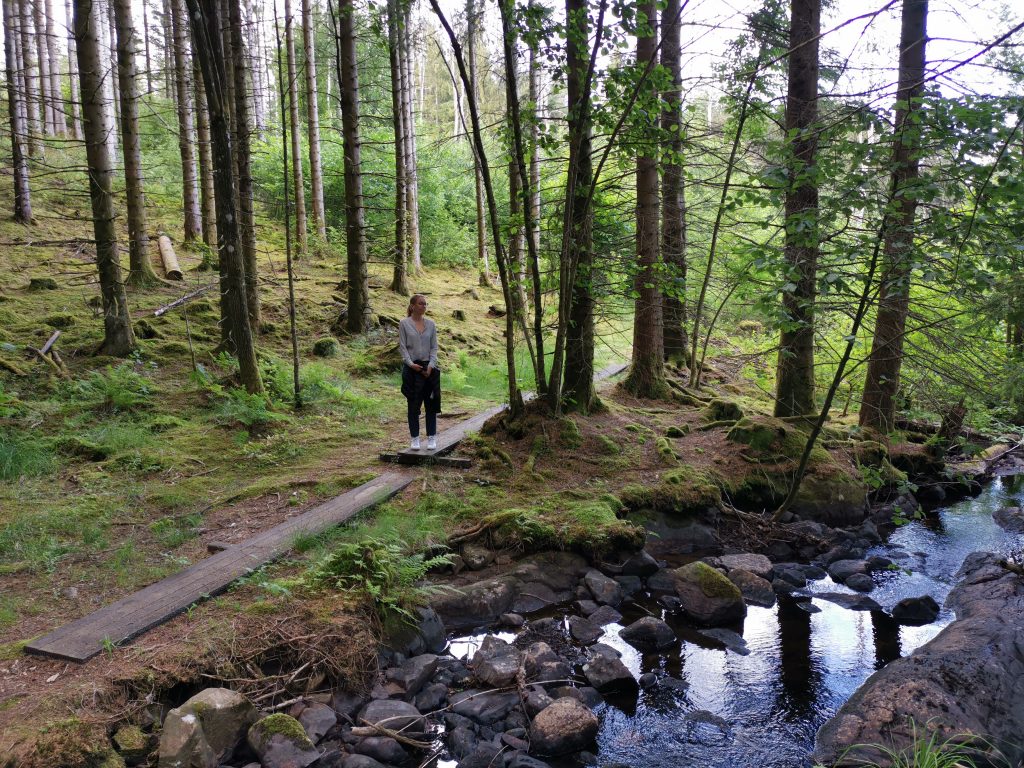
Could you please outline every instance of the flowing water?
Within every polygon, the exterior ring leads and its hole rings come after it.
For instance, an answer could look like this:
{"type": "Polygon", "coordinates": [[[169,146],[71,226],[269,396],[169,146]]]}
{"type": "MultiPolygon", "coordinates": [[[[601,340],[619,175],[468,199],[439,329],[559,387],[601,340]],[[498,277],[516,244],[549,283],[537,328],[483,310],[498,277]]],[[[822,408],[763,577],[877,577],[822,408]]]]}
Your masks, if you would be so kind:
{"type": "MultiPolygon", "coordinates": [[[[851,611],[812,595],[825,592],[853,592],[827,579],[809,583],[803,597],[783,597],[773,609],[750,607],[742,626],[733,627],[747,643],[748,656],[726,649],[678,617],[666,614],[649,595],[623,607],[623,621],[608,626],[601,641],[618,649],[635,677],[654,671],[664,683],[640,692],[638,699],[605,703],[598,711],[602,726],[598,738],[598,765],[634,768],[791,768],[808,765],[816,731],[874,671],[930,640],[955,617],[943,610],[936,622],[922,627],[899,626],[884,613],[851,611]],[[658,654],[641,654],[618,638],[620,628],[648,613],[663,616],[682,641],[677,648],[658,654]]],[[[1024,476],[998,478],[978,496],[942,509],[925,521],[913,521],[894,532],[887,543],[870,551],[893,559],[902,569],[875,574],[877,587],[870,595],[887,611],[902,598],[930,595],[941,605],[954,584],[954,575],[969,552],[984,550],[1011,556],[1020,554],[1024,537],[1002,531],[990,515],[1001,506],[1024,503],[1024,476]]],[[[478,636],[453,641],[452,651],[458,655],[472,654],[478,636]]]]}

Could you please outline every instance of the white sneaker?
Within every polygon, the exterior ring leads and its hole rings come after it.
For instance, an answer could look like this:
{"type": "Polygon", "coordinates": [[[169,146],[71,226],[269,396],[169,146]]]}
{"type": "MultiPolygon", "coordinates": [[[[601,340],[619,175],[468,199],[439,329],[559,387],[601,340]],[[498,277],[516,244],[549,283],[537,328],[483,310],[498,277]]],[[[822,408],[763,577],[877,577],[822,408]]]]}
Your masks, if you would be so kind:
{"type": "Polygon", "coordinates": [[[410,446],[412,450],[420,450],[421,446],[420,443],[420,439],[417,435],[417,437],[412,437],[410,446]]]}
{"type": "Polygon", "coordinates": [[[430,435],[427,439],[427,450],[436,450],[437,447],[436,436],[430,435]]]}

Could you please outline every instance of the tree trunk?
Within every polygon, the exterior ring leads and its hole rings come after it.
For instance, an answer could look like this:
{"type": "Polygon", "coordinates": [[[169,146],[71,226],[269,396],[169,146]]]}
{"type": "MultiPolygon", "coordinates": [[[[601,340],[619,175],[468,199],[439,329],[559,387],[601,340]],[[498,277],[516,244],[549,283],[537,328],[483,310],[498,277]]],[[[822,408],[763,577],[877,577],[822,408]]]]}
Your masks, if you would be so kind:
{"type": "Polygon", "coordinates": [[[919,103],[925,74],[928,0],[904,0],[902,12],[899,79],[892,164],[893,198],[888,201],[884,239],[885,268],[882,274],[875,328],[859,418],[860,425],[886,433],[893,429],[903,353],[904,334],[909,306],[911,272],[913,264],[913,233],[917,201],[913,186],[919,175],[918,147],[920,143],[915,114],[921,107],[919,103]]]}
{"type": "MultiPolygon", "coordinates": [[[[645,137],[641,142],[636,164],[637,214],[636,248],[638,263],[638,271],[635,280],[636,299],[635,304],[632,364],[623,386],[638,397],[656,398],[664,395],[666,388],[664,376],[663,327],[660,281],[657,268],[659,239],[658,234],[659,203],[658,198],[658,172],[655,146],[650,137],[645,137]]],[[[646,0],[638,5],[638,14],[646,17],[647,30],[637,35],[637,67],[646,67],[656,56],[656,6],[653,0],[646,0]]],[[[652,101],[656,96],[651,83],[651,91],[647,95],[652,101]]]]}
{"type": "Polygon", "coordinates": [[[288,79],[289,117],[292,147],[293,181],[295,201],[295,225],[299,256],[304,258],[308,253],[307,236],[307,222],[304,191],[304,181],[299,133],[300,127],[296,60],[291,0],[284,0],[286,55],[288,79]]]}
{"type": "Polygon", "coordinates": [[[388,43],[391,83],[392,116],[395,157],[395,242],[393,279],[389,289],[403,296],[409,295],[407,275],[407,222],[406,175],[407,165],[405,156],[406,144],[405,137],[404,110],[401,91],[401,64],[399,48],[402,40],[398,8],[400,0],[387,0],[388,43]]]}
{"type": "Polygon", "coordinates": [[[42,0],[28,0],[31,5],[34,19],[35,31],[35,43],[37,59],[39,67],[39,86],[43,117],[44,129],[47,136],[55,136],[57,132],[54,108],[54,96],[52,90],[52,81],[50,75],[50,62],[47,45],[45,12],[42,0]]]}
{"type": "MultiPolygon", "coordinates": [[[[591,144],[591,95],[585,85],[589,61],[589,33],[588,8],[586,0],[566,0],[567,36],[567,63],[566,82],[568,105],[569,157],[566,195],[567,219],[565,225],[563,256],[573,275],[566,288],[570,293],[565,339],[564,381],[560,387],[551,382],[551,391],[562,393],[558,407],[588,414],[596,396],[593,382],[594,364],[594,322],[592,213],[589,203],[589,194],[593,179],[591,144]]],[[[553,376],[558,373],[557,361],[553,366],[553,376]]]]}
{"type": "Polygon", "coordinates": [[[202,70],[210,118],[210,126],[215,174],[218,241],[218,251],[223,254],[228,274],[227,287],[230,316],[222,319],[231,326],[233,344],[239,363],[241,381],[249,393],[258,393],[263,391],[246,301],[245,270],[232,177],[233,162],[231,144],[231,136],[226,99],[227,83],[222,37],[218,28],[218,0],[187,0],[195,49],[202,70]]]}
{"type": "Polygon", "coordinates": [[[112,186],[113,171],[108,145],[111,129],[104,109],[102,83],[105,74],[100,53],[98,8],[93,0],[74,0],[73,23],[80,75],[90,193],[97,261],[104,317],[104,339],[98,353],[121,357],[128,356],[136,347],[118,256],[112,186]]]}
{"type": "Polygon", "coordinates": [[[110,110],[110,122],[112,130],[111,138],[115,140],[111,148],[112,154],[116,159],[118,149],[117,134],[120,129],[121,118],[119,93],[120,89],[117,64],[116,27],[113,9],[114,0],[103,0],[105,4],[104,26],[105,42],[103,46],[103,54],[109,75],[104,80],[104,84],[109,91],[107,102],[110,110]]]}
{"type": "Polygon", "coordinates": [[[164,96],[169,100],[176,100],[176,81],[175,76],[176,70],[174,65],[173,50],[174,49],[172,0],[162,0],[162,32],[164,64],[163,68],[164,80],[164,96]]]}
{"type": "Polygon", "coordinates": [[[190,244],[201,237],[201,222],[193,125],[193,112],[188,55],[188,30],[185,23],[183,0],[170,0],[174,76],[179,136],[178,141],[182,167],[183,217],[184,241],[190,244]]]}
{"type": "Polygon", "coordinates": [[[75,140],[82,140],[84,136],[82,122],[81,109],[76,47],[72,25],[70,21],[72,17],[72,11],[71,0],[65,0],[65,13],[68,20],[67,53],[69,72],[69,83],[70,87],[69,100],[71,105],[72,121],[72,135],[75,140]]]}
{"type": "Polygon", "coordinates": [[[19,28],[22,60],[21,65],[23,77],[29,135],[29,154],[33,157],[39,157],[43,152],[41,139],[44,130],[41,114],[38,67],[36,61],[36,52],[33,44],[34,24],[31,4],[32,0],[20,0],[20,21],[19,28]]]}
{"type": "Polygon", "coordinates": [[[138,114],[138,93],[135,63],[136,34],[131,11],[131,0],[111,0],[114,5],[121,106],[121,129],[124,163],[130,265],[128,283],[137,286],[153,283],[156,279],[149,257],[149,240],[147,231],[138,114]]]}
{"type": "MultiPolygon", "coordinates": [[[[50,88],[52,103],[55,134],[63,137],[67,134],[66,115],[63,100],[61,85],[60,70],[52,0],[45,0],[44,12],[45,16],[46,40],[47,53],[49,64],[50,88]]],[[[38,3],[44,0],[37,0],[38,3]]]]}
{"type": "Polygon", "coordinates": [[[680,32],[680,0],[668,0],[663,12],[661,62],[671,81],[669,89],[664,92],[661,126],[664,137],[663,169],[661,249],[666,278],[663,288],[663,347],[666,360],[679,365],[690,365],[686,328],[685,306],[687,265],[686,254],[687,234],[683,150],[684,129],[681,120],[682,102],[680,32]]]}
{"type": "MultiPolygon", "coordinates": [[[[477,233],[477,246],[478,258],[482,266],[479,282],[481,286],[490,287],[492,283],[486,237],[486,219],[482,173],[481,167],[482,161],[478,156],[471,138],[470,144],[474,154],[475,194],[477,233]]],[[[467,87],[467,101],[478,102],[478,82],[476,45],[478,18],[478,10],[475,0],[467,0],[466,5],[467,31],[466,47],[468,62],[469,83],[467,87]]]]}
{"type": "Polygon", "coordinates": [[[146,95],[153,93],[153,65],[151,53],[148,4],[148,0],[142,1],[144,51],[146,72],[146,95]]]}
{"type": "Polygon", "coordinates": [[[403,35],[403,43],[400,47],[403,78],[402,87],[406,148],[405,152],[406,168],[407,249],[415,274],[422,269],[418,195],[418,180],[415,114],[413,100],[413,80],[411,59],[413,54],[411,31],[411,2],[405,6],[404,20],[401,27],[403,35]]]}
{"type": "Polygon", "coordinates": [[[2,0],[4,34],[5,70],[12,151],[12,174],[14,185],[14,220],[19,223],[28,224],[32,222],[31,194],[29,181],[26,115],[24,97],[19,87],[18,76],[17,47],[18,48],[15,0],[2,0]]]}
{"type": "Polygon", "coordinates": [[[355,0],[340,0],[336,40],[337,66],[342,113],[343,149],[344,153],[345,215],[348,286],[348,305],[346,328],[350,333],[361,333],[369,330],[372,313],[369,298],[365,225],[365,212],[362,187],[361,160],[361,147],[359,129],[359,93],[356,37],[354,24],[355,0]]]}
{"type": "Polygon", "coordinates": [[[204,252],[200,270],[209,270],[214,268],[211,255],[216,247],[217,239],[215,198],[209,116],[202,76],[198,61],[194,61],[193,78],[195,91],[197,142],[198,149],[202,234],[203,242],[212,250],[204,252]]]}
{"type": "Polygon", "coordinates": [[[237,174],[239,227],[245,273],[247,308],[251,325],[257,329],[261,321],[261,306],[258,282],[256,234],[253,181],[251,165],[251,143],[252,123],[248,85],[248,65],[251,60],[247,54],[243,28],[241,0],[229,0],[230,35],[232,43],[234,65],[232,71],[234,78],[234,151],[237,174]]]}
{"type": "Polygon", "coordinates": [[[315,31],[313,27],[312,0],[302,0],[303,42],[305,57],[305,90],[307,113],[307,136],[309,148],[311,199],[313,225],[321,241],[326,241],[326,228],[320,134],[315,52],[315,31]]]}
{"type": "Polygon", "coordinates": [[[783,290],[782,300],[785,322],[781,335],[777,367],[777,381],[774,414],[779,417],[801,416],[815,412],[814,337],[814,305],[816,297],[816,270],[819,251],[818,232],[818,189],[816,175],[818,60],[820,25],[820,0],[792,0],[789,43],[788,86],[785,123],[788,146],[787,159],[789,163],[785,205],[786,227],[784,248],[787,265],[786,282],[793,290],[783,290]]]}
{"type": "Polygon", "coordinates": [[[247,27],[247,49],[250,57],[249,68],[252,74],[254,94],[253,105],[253,114],[255,129],[258,136],[262,138],[266,128],[266,94],[267,90],[264,60],[262,3],[258,3],[253,0],[247,0],[246,6],[249,23],[247,27]]]}

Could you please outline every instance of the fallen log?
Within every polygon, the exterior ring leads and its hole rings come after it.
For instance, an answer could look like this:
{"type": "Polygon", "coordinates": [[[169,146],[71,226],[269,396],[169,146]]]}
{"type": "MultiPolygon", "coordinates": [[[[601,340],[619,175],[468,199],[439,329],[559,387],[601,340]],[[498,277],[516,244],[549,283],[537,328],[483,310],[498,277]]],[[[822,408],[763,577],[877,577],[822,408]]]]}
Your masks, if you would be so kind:
{"type": "Polygon", "coordinates": [[[189,293],[170,303],[158,308],[153,312],[154,316],[158,317],[177,307],[182,305],[217,287],[218,283],[211,283],[211,284],[201,287],[189,293]]]}
{"type": "Polygon", "coordinates": [[[158,245],[166,276],[168,280],[175,280],[179,281],[183,279],[183,275],[180,267],[170,239],[166,234],[160,234],[158,238],[158,245]]]}
{"type": "Polygon", "coordinates": [[[53,346],[57,339],[61,334],[61,330],[55,330],[43,347],[39,350],[39,354],[46,355],[50,350],[53,346]]]}

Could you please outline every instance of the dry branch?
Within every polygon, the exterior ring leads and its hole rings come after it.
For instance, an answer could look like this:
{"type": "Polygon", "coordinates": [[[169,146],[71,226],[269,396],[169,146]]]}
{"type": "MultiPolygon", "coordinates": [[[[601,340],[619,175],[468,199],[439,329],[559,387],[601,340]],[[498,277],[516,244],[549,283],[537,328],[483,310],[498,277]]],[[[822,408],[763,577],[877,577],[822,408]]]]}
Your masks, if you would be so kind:
{"type": "Polygon", "coordinates": [[[175,308],[184,304],[217,287],[218,283],[211,283],[211,284],[201,287],[181,297],[170,303],[160,307],[153,312],[154,316],[158,317],[175,308]]]}

